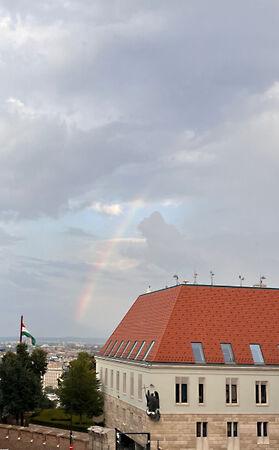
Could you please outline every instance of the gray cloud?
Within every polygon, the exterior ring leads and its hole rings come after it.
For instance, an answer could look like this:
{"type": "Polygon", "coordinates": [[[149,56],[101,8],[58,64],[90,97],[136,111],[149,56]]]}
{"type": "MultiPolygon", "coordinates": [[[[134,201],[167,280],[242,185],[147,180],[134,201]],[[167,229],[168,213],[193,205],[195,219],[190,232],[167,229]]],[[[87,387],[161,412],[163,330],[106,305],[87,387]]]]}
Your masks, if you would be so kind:
{"type": "Polygon", "coordinates": [[[279,61],[277,55],[279,40],[277,19],[279,6],[277,1],[250,0],[245,2],[161,0],[150,1],[56,0],[2,0],[0,8],[0,73],[0,215],[3,225],[0,229],[0,282],[4,293],[10,300],[9,318],[18,310],[19,299],[32,318],[44,313],[53,327],[67,321],[61,330],[74,329],[76,333],[91,329],[91,317],[98,317],[93,324],[101,333],[118,320],[134,295],[150,284],[158,287],[171,282],[174,271],[187,279],[195,268],[206,282],[211,268],[220,282],[232,282],[240,271],[246,274],[247,282],[253,283],[261,271],[267,274],[272,285],[278,283],[278,215],[277,201],[278,183],[279,61]],[[82,326],[74,323],[75,304],[92,272],[98,274],[93,302],[82,326]],[[136,239],[117,241],[109,251],[114,231],[127,217],[139,198],[144,205],[123,235],[136,239]],[[94,204],[119,205],[119,218],[97,218],[90,207],[94,204]],[[174,205],[167,215],[151,212],[168,203],[174,205]],[[135,222],[140,223],[138,232],[145,238],[139,243],[135,222]],[[40,230],[46,217],[48,230],[40,230]],[[111,311],[113,317],[108,325],[107,311],[111,311]],[[104,264],[107,253],[112,259],[104,264]],[[52,321],[56,310],[57,322],[52,321]]]}
{"type": "MultiPolygon", "coordinates": [[[[148,2],[114,2],[114,8],[107,8],[103,2],[72,1],[68,3],[47,1],[39,5],[35,2],[2,2],[2,23],[1,62],[6,69],[0,92],[1,101],[9,100],[8,107],[2,106],[2,119],[0,209],[4,213],[10,211],[24,217],[34,217],[45,214],[54,216],[66,210],[71,200],[89,194],[95,200],[125,200],[142,195],[147,199],[184,198],[195,195],[206,197],[205,186],[212,185],[216,176],[223,187],[224,181],[219,177],[220,171],[236,170],[227,163],[239,157],[240,151],[237,147],[247,145],[252,158],[257,157],[259,140],[255,143],[252,134],[247,143],[234,139],[229,149],[226,144],[228,133],[239,134],[239,123],[233,124],[228,130],[226,123],[235,119],[235,112],[256,94],[265,92],[278,77],[279,69],[276,53],[277,25],[274,21],[279,8],[275,2],[269,2],[263,10],[261,1],[225,5],[218,0],[206,5],[202,2],[154,2],[151,7],[148,2]],[[223,130],[215,125],[224,121],[223,130]]],[[[247,170],[250,161],[241,154],[242,167],[247,170]]],[[[250,108],[245,119],[248,123],[255,110],[250,108]]]]}

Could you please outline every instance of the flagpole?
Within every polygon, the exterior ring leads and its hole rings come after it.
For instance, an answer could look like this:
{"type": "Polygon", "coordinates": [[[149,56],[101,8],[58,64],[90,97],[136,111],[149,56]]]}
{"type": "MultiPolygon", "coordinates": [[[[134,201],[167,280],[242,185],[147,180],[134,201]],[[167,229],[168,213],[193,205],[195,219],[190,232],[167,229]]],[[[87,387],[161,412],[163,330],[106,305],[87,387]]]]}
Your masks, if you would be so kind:
{"type": "Polygon", "coordinates": [[[23,320],[23,315],[21,315],[20,331],[20,343],[22,343],[22,334],[23,320]]]}

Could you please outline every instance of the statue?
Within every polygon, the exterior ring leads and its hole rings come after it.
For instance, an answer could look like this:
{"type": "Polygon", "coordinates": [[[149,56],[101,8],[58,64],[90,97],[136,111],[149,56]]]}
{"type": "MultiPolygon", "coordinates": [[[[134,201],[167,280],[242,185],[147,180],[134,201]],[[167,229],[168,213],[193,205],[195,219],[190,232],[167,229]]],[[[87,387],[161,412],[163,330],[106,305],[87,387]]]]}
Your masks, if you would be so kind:
{"type": "Polygon", "coordinates": [[[151,392],[148,390],[146,394],[146,398],[147,406],[146,412],[147,414],[152,420],[157,421],[160,419],[160,414],[159,407],[160,409],[159,399],[159,395],[157,391],[151,392]]]}

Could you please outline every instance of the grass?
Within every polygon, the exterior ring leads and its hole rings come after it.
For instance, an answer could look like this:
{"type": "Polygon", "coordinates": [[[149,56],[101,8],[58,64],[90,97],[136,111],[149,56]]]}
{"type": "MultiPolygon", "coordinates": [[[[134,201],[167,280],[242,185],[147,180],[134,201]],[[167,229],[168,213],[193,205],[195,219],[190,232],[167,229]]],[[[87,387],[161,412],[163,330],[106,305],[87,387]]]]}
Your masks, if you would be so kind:
{"type": "MultiPolygon", "coordinates": [[[[69,430],[70,428],[71,416],[67,413],[61,408],[55,409],[45,409],[41,410],[37,413],[33,414],[30,419],[30,423],[52,427],[64,429],[69,430]]],[[[76,415],[72,415],[72,429],[76,431],[80,431],[87,432],[87,428],[93,425],[93,421],[90,418],[83,416],[81,425],[80,422],[80,418],[76,415]]]]}

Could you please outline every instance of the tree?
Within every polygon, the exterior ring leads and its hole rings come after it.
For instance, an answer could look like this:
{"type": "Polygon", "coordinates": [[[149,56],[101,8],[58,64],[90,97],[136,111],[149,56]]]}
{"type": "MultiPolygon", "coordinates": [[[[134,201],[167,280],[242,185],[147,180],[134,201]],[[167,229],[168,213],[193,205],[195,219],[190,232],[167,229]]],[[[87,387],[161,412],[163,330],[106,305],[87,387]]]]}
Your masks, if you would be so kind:
{"type": "Polygon", "coordinates": [[[35,348],[30,356],[32,367],[33,372],[42,378],[46,372],[48,363],[47,364],[46,352],[40,348],[35,348]]]}
{"type": "Polygon", "coordinates": [[[100,383],[96,376],[96,372],[94,368],[94,358],[84,351],[78,354],[77,359],[71,362],[61,377],[58,389],[58,394],[60,401],[66,412],[73,413],[79,415],[81,424],[83,414],[89,417],[100,415],[103,410],[103,397],[100,388],[100,383]]]}
{"type": "MultiPolygon", "coordinates": [[[[30,355],[28,353],[26,344],[19,344],[17,347],[16,353],[8,352],[5,354],[0,365],[0,394],[2,415],[6,416],[10,414],[15,416],[17,423],[20,421],[22,426],[24,422],[24,413],[33,409],[39,405],[42,398],[42,390],[41,375],[43,372],[45,364],[41,364],[39,372],[38,365],[33,362],[36,361],[37,353],[35,353],[35,358],[33,361],[32,356],[35,351],[30,355]]],[[[40,353],[41,363],[43,359],[40,353]]],[[[46,362],[46,353],[44,356],[46,362]]]]}

